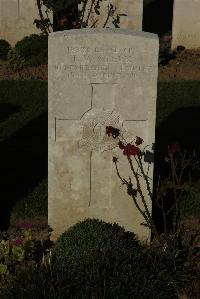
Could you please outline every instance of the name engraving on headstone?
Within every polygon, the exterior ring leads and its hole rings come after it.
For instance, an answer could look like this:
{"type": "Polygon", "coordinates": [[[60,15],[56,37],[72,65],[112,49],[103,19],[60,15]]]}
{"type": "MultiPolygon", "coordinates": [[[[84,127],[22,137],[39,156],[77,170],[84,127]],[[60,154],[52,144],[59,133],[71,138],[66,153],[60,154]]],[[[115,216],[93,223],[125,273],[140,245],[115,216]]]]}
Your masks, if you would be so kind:
{"type": "Polygon", "coordinates": [[[149,65],[138,63],[134,48],[130,48],[94,47],[96,48],[88,47],[81,47],[76,46],[72,47],[66,47],[67,62],[60,64],[56,64],[52,67],[59,73],[61,71],[65,71],[64,73],[67,78],[88,79],[126,79],[126,78],[133,79],[137,76],[147,74],[153,71],[154,65],[149,65]]]}

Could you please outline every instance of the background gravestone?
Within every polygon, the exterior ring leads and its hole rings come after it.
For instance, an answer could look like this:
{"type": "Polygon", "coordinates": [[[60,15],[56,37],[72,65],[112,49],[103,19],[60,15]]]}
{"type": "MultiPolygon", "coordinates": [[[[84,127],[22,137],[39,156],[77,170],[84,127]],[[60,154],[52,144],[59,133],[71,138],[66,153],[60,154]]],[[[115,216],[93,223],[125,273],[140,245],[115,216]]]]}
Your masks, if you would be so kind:
{"type": "MultiPolygon", "coordinates": [[[[100,4],[100,15],[95,14],[93,8],[89,21],[89,25],[93,24],[95,21],[95,27],[99,28],[104,26],[106,20],[108,15],[108,6],[109,4],[113,4],[114,9],[116,7],[117,9],[115,13],[120,15],[121,13],[119,25],[120,28],[129,29],[133,29],[136,31],[142,31],[142,27],[143,5],[143,1],[139,0],[131,0],[133,1],[126,0],[103,0],[100,4]]],[[[91,0],[89,0],[87,5],[86,12],[84,20],[86,21],[87,19],[89,9],[90,11],[91,4],[91,0]]],[[[108,28],[115,28],[114,24],[112,23],[113,19],[111,18],[110,18],[105,27],[108,28]]]]}
{"type": "MultiPolygon", "coordinates": [[[[123,133],[127,141],[131,142],[136,135],[143,138],[147,147],[151,153],[155,133],[156,99],[158,52],[158,39],[154,34],[133,32],[128,30],[114,29],[84,29],[59,32],[50,34],[49,39],[49,173],[48,213],[49,217],[49,225],[54,229],[53,238],[57,237],[70,226],[87,217],[101,219],[111,222],[116,222],[128,229],[138,234],[141,239],[147,239],[151,236],[149,230],[140,224],[143,220],[137,211],[131,199],[127,194],[125,187],[121,185],[112,160],[113,156],[119,157],[121,174],[128,179],[131,174],[126,158],[118,147],[115,139],[106,135],[106,126],[110,125],[119,128],[123,133]]],[[[151,206],[144,181],[140,181],[150,210],[151,206]]],[[[153,164],[151,162],[148,174],[152,186],[153,170],[153,164]]]]}
{"type": "Polygon", "coordinates": [[[0,39],[4,39],[8,41],[13,47],[16,42],[20,40],[24,37],[34,33],[37,34],[41,33],[41,31],[37,29],[35,23],[33,25],[34,19],[39,19],[38,6],[37,8],[36,0],[0,0],[0,39]]]}
{"type": "Polygon", "coordinates": [[[173,24],[172,41],[172,47],[173,49],[180,45],[184,46],[186,48],[199,48],[200,46],[200,0],[174,0],[173,24]]]}

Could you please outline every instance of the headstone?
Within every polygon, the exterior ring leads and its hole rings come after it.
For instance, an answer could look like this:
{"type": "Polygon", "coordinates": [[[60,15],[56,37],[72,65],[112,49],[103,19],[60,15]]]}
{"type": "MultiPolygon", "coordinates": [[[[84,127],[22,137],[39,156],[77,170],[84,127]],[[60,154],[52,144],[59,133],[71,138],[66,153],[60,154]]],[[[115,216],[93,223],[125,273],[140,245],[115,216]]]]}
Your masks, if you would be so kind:
{"type": "Polygon", "coordinates": [[[136,31],[142,31],[142,27],[143,5],[143,0],[104,0],[99,2],[100,6],[99,13],[100,11],[100,15],[96,14],[94,8],[94,4],[91,10],[92,0],[89,0],[85,10],[84,21],[86,22],[89,14],[89,27],[94,26],[92,27],[101,28],[103,27],[108,28],[115,28],[115,26],[112,22],[116,20],[116,16],[119,15],[120,19],[118,24],[120,28],[127,29],[132,29],[136,31]],[[113,9],[115,10],[114,16],[109,18],[107,22],[108,13],[110,5],[113,5],[113,9]]]}
{"type": "MultiPolygon", "coordinates": [[[[0,0],[0,39],[5,39],[13,46],[20,40],[26,36],[33,34],[39,34],[42,32],[35,27],[37,26],[33,23],[35,19],[40,19],[37,5],[36,0],[0,0]]],[[[49,17],[52,19],[52,16],[49,17]]]]}
{"type": "Polygon", "coordinates": [[[200,0],[174,0],[173,22],[172,43],[172,49],[174,49],[178,46],[180,45],[185,47],[189,49],[194,48],[199,48],[200,46],[200,0]]]}
{"type": "MultiPolygon", "coordinates": [[[[156,35],[148,33],[119,29],[84,29],[52,33],[49,37],[49,180],[48,210],[49,224],[54,230],[51,238],[56,238],[70,226],[86,218],[97,218],[109,222],[117,222],[128,230],[136,232],[140,239],[149,239],[150,231],[144,226],[139,225],[144,221],[118,177],[112,160],[112,156],[119,157],[119,166],[121,174],[127,179],[131,174],[127,160],[117,145],[117,140],[106,135],[106,126],[112,126],[120,129],[127,141],[131,142],[136,135],[144,139],[145,143],[150,152],[154,142],[158,57],[158,40],[156,35]]],[[[151,202],[148,196],[144,181],[140,181],[147,200],[147,204],[151,212],[151,202]]],[[[152,187],[153,169],[153,163],[148,164],[148,176],[152,187]]]]}

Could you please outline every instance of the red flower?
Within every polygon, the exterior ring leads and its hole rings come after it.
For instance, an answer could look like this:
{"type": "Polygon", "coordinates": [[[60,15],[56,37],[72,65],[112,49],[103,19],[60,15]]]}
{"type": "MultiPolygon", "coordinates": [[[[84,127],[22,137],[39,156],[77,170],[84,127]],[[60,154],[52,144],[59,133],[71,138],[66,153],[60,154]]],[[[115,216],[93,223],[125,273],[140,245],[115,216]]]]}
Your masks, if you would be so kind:
{"type": "Polygon", "coordinates": [[[112,136],[113,128],[112,126],[106,126],[106,133],[108,136],[112,136]]]}
{"type": "Polygon", "coordinates": [[[180,152],[181,151],[181,147],[179,143],[175,143],[171,145],[170,150],[172,153],[180,152]]]}
{"type": "Polygon", "coordinates": [[[124,155],[129,156],[133,155],[134,156],[138,155],[139,151],[139,150],[138,148],[131,144],[127,144],[124,148],[123,153],[124,155]]]}
{"type": "Polygon", "coordinates": [[[21,246],[23,243],[23,239],[19,237],[18,237],[15,239],[10,241],[10,244],[17,246],[21,246]]]}

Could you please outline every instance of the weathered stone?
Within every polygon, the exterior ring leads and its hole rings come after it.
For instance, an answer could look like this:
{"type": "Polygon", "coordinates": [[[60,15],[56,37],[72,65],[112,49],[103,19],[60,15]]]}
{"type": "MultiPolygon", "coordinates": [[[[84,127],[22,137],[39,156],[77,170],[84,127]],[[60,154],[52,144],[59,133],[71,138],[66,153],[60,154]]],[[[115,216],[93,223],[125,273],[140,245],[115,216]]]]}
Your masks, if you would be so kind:
{"type": "MultiPolygon", "coordinates": [[[[106,126],[112,126],[120,129],[127,141],[131,142],[136,135],[144,138],[145,144],[150,153],[154,140],[156,105],[157,71],[158,59],[158,40],[156,35],[152,34],[119,29],[84,29],[59,32],[50,34],[49,39],[49,184],[49,207],[49,225],[54,229],[52,237],[56,238],[70,226],[88,217],[101,219],[110,222],[116,222],[128,229],[135,232],[142,239],[149,239],[150,231],[145,227],[140,225],[143,220],[130,197],[126,194],[126,187],[122,185],[116,173],[115,166],[112,161],[112,156],[119,157],[119,166],[121,175],[128,180],[131,173],[127,160],[117,145],[117,140],[106,135],[106,126]]],[[[141,184],[150,212],[151,204],[145,183],[141,177],[141,184]]],[[[148,176],[152,188],[153,164],[146,163],[145,172],[149,166],[148,176]]]]}
{"type": "MultiPolygon", "coordinates": [[[[108,28],[115,28],[115,25],[113,24],[113,20],[116,20],[117,13],[120,17],[119,27],[125,29],[133,29],[136,31],[142,31],[143,8],[143,1],[141,0],[104,0],[100,2],[100,15],[95,14],[94,7],[93,5],[91,13],[90,15],[88,24],[90,26],[94,24],[94,27],[99,28],[105,27],[108,28]],[[112,4],[114,9],[116,8],[115,15],[114,13],[114,18],[110,17],[107,23],[108,11],[108,7],[111,3],[112,4]]],[[[89,0],[85,11],[84,21],[86,22],[87,21],[89,12],[90,12],[92,0],[89,0]]]]}
{"type": "Polygon", "coordinates": [[[34,20],[39,18],[38,8],[35,0],[0,0],[0,39],[4,39],[8,41],[13,47],[16,42],[20,40],[24,37],[34,33],[38,34],[42,32],[38,29],[37,29],[35,24],[33,24],[34,20]]]}
{"type": "Polygon", "coordinates": [[[194,48],[199,48],[200,46],[200,0],[174,0],[173,22],[172,43],[172,49],[174,49],[178,46],[180,45],[185,47],[189,49],[194,48]]]}

